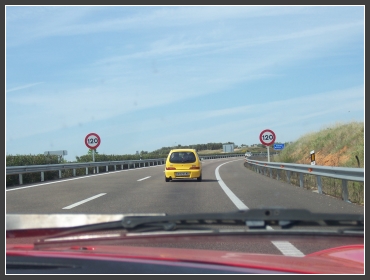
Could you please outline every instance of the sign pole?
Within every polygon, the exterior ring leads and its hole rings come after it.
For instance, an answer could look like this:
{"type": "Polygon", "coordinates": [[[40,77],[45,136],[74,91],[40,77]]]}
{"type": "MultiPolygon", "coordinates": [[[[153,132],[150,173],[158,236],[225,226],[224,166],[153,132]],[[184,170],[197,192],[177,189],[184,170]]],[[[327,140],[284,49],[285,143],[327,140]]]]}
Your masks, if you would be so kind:
{"type": "Polygon", "coordinates": [[[268,162],[270,162],[270,157],[269,146],[267,146],[268,162]]]}
{"type": "Polygon", "coordinates": [[[92,149],[93,162],[95,162],[95,149],[92,149]]]}

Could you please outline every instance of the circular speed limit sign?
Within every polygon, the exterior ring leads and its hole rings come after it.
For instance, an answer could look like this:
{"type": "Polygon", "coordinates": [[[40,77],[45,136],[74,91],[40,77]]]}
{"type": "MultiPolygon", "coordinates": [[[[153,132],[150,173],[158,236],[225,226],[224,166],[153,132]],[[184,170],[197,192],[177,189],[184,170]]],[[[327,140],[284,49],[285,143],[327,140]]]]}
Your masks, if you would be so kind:
{"type": "Polygon", "coordinates": [[[268,146],[272,145],[275,141],[276,140],[276,136],[274,132],[273,131],[269,129],[264,129],[260,134],[260,141],[263,145],[268,146]]]}
{"type": "Polygon", "coordinates": [[[101,142],[99,135],[95,133],[89,133],[85,138],[85,145],[90,149],[97,149],[101,142]]]}

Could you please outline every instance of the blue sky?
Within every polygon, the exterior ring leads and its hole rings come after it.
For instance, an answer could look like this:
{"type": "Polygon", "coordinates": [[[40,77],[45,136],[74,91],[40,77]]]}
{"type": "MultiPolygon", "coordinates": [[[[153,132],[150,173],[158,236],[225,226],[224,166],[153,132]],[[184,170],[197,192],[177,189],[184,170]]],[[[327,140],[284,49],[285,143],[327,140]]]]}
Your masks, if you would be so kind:
{"type": "Polygon", "coordinates": [[[100,136],[101,143],[97,150],[101,154],[133,154],[137,151],[153,151],[167,146],[228,142],[250,145],[260,143],[259,135],[265,128],[275,131],[276,142],[296,141],[301,136],[335,124],[364,120],[364,6],[6,6],[6,155],[42,154],[46,151],[67,150],[66,160],[73,161],[89,151],[84,142],[86,135],[93,132],[100,136]]]}

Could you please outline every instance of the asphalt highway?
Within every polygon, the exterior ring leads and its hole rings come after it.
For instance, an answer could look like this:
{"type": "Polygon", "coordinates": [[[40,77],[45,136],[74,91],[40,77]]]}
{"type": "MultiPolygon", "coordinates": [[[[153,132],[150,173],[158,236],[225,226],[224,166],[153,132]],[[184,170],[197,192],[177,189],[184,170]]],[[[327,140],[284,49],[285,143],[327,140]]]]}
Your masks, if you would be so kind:
{"type": "MultiPolygon", "coordinates": [[[[237,158],[223,158],[203,161],[203,179],[200,183],[195,179],[165,181],[164,170],[164,165],[160,165],[84,176],[40,183],[13,188],[6,191],[6,214],[121,214],[144,213],[161,213],[172,214],[229,212],[257,208],[302,208],[315,212],[364,214],[364,207],[346,202],[339,199],[324,195],[258,174],[244,167],[244,158],[237,158]]],[[[343,244],[342,240],[335,238],[307,239],[303,241],[294,237],[276,238],[274,242],[267,242],[258,238],[250,238],[251,242],[246,242],[241,238],[236,238],[234,243],[220,241],[204,240],[195,243],[186,238],[181,246],[188,248],[196,247],[200,248],[225,249],[237,251],[260,253],[275,253],[294,256],[303,256],[309,253],[343,244]]],[[[160,244],[157,246],[173,246],[170,244],[160,244]]]]}

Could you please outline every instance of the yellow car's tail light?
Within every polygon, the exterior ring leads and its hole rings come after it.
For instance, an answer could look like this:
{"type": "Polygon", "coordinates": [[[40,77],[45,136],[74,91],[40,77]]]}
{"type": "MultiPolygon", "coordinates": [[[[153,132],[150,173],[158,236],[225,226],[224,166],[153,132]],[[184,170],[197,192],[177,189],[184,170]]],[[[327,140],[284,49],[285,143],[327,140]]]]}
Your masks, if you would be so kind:
{"type": "Polygon", "coordinates": [[[193,167],[190,167],[190,169],[200,169],[200,167],[195,166],[191,166],[193,167]]]}
{"type": "Polygon", "coordinates": [[[174,167],[166,167],[166,170],[176,170],[176,168],[174,167]]]}

